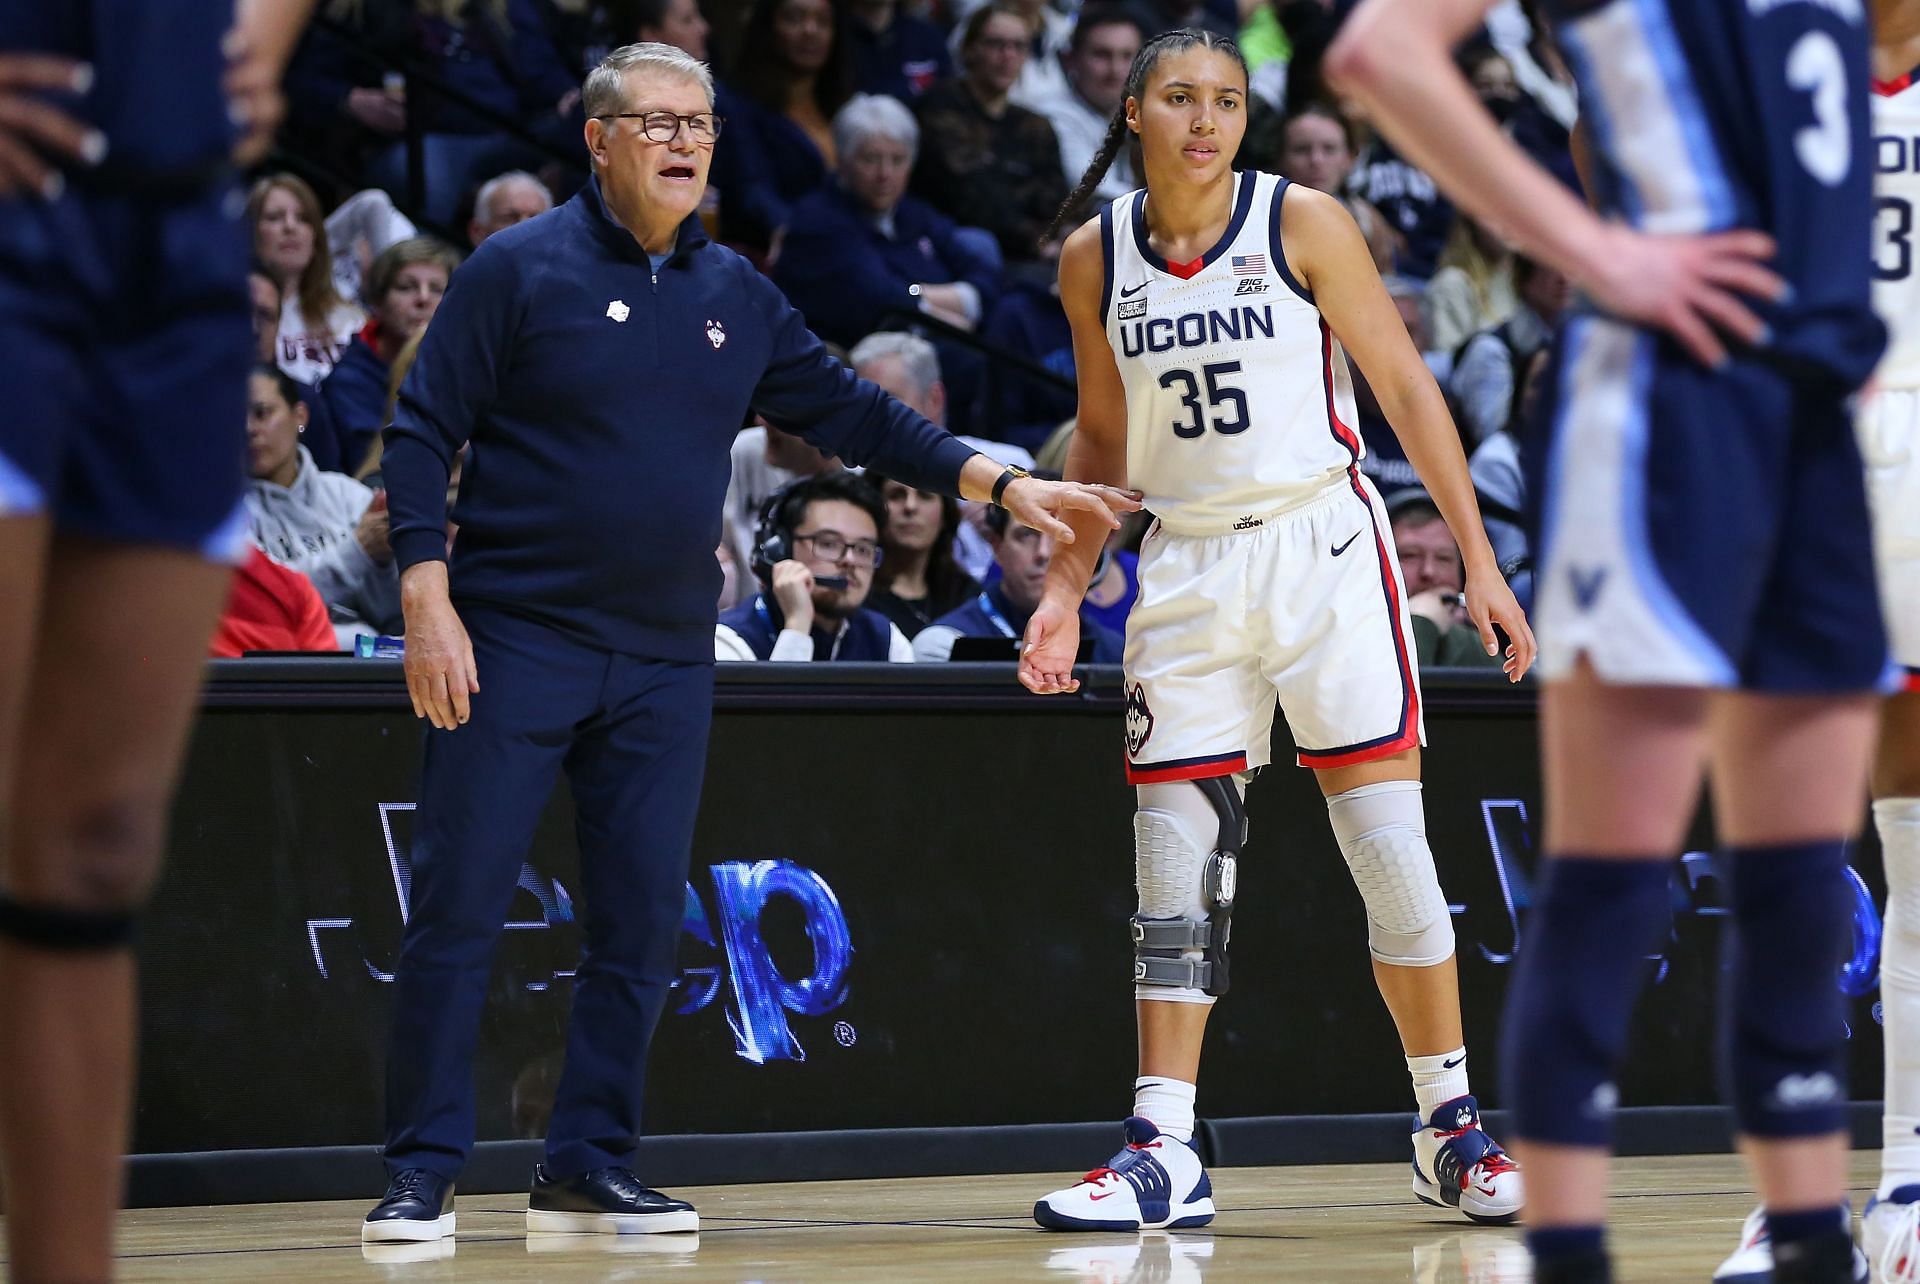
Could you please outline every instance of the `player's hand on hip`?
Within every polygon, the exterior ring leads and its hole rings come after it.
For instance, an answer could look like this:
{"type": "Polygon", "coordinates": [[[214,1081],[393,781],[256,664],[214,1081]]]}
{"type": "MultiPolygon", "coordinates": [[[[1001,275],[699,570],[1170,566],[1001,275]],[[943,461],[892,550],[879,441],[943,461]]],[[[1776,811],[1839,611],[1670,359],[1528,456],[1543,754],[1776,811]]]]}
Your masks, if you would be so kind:
{"type": "Polygon", "coordinates": [[[1139,493],[1103,484],[1051,481],[1035,478],[1019,478],[1008,485],[1002,498],[1003,505],[1016,521],[1051,536],[1057,543],[1073,543],[1074,534],[1066,519],[1076,513],[1089,512],[1097,514],[1108,529],[1119,529],[1120,515],[1140,510],[1142,503],[1139,493]]]}
{"type": "Polygon", "coordinates": [[[1079,681],[1072,676],[1080,639],[1080,621],[1077,611],[1059,602],[1043,599],[1029,620],[1024,635],[1018,667],[1018,678],[1029,690],[1039,694],[1073,693],[1079,689],[1079,681]]]}
{"type": "Polygon", "coordinates": [[[811,632],[814,616],[812,593],[815,583],[813,572],[803,563],[793,558],[777,563],[772,569],[771,590],[785,618],[786,627],[802,633],[811,632]]]}
{"type": "Polygon", "coordinates": [[[1509,639],[1502,666],[1510,681],[1518,682],[1534,663],[1538,648],[1526,617],[1511,589],[1496,569],[1480,573],[1469,572],[1465,592],[1467,611],[1488,655],[1499,655],[1499,642],[1493,626],[1497,624],[1505,631],[1509,639]]]}
{"type": "Polygon", "coordinates": [[[228,63],[221,85],[227,99],[229,117],[241,132],[233,150],[233,159],[238,166],[249,167],[264,158],[271,146],[273,137],[284,115],[285,104],[280,85],[281,68],[261,50],[259,42],[248,29],[255,6],[243,5],[236,25],[228,31],[222,46],[228,63]]]}
{"type": "Polygon", "coordinates": [[[1765,342],[1768,327],[1750,305],[1754,301],[1774,302],[1786,295],[1787,283],[1766,265],[1777,249],[1772,238],[1762,232],[1741,229],[1695,235],[1653,236],[1610,224],[1606,238],[1582,284],[1604,309],[1625,319],[1666,330],[1701,363],[1715,367],[1727,359],[1725,337],[1750,345],[1765,342]]]}
{"type": "Polygon", "coordinates": [[[46,98],[46,94],[86,94],[94,80],[91,66],[70,59],[46,54],[0,51],[0,198],[33,192],[49,200],[57,198],[65,188],[59,164],[98,165],[108,150],[105,136],[46,98]]]}
{"type": "Polygon", "coordinates": [[[427,718],[435,728],[452,730],[470,720],[470,695],[480,692],[471,640],[451,602],[442,594],[436,599],[409,602],[405,611],[404,666],[409,693],[416,716],[427,718]]]}

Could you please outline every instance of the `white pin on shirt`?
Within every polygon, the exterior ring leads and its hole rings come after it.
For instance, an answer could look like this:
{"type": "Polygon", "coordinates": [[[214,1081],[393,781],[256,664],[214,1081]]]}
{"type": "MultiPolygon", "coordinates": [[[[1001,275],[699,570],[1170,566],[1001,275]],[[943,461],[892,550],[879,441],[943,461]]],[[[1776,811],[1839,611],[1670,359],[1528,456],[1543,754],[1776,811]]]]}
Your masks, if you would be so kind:
{"type": "Polygon", "coordinates": [[[623,301],[617,299],[610,302],[607,307],[606,316],[617,322],[622,323],[627,320],[630,313],[630,307],[623,301]]]}

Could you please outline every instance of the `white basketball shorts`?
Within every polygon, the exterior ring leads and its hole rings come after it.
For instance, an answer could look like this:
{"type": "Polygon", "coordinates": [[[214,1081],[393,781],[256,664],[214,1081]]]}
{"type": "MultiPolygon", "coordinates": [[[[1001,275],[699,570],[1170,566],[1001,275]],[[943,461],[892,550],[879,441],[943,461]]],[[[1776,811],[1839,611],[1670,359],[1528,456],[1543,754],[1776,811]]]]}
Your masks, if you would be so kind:
{"type": "Polygon", "coordinates": [[[1424,743],[1421,699],[1405,593],[1383,506],[1370,481],[1351,471],[1302,505],[1234,532],[1178,535],[1156,523],[1141,548],[1139,597],[1129,616],[1125,654],[1127,778],[1134,784],[1228,775],[1267,765],[1276,697],[1292,732],[1302,767],[1329,768],[1386,757],[1424,743]]]}
{"type": "Polygon", "coordinates": [[[1920,388],[1881,389],[1865,401],[1858,419],[1859,440],[1866,469],[1874,529],[1875,556],[1892,659],[1903,671],[1905,690],[1920,691],[1920,388]]]}

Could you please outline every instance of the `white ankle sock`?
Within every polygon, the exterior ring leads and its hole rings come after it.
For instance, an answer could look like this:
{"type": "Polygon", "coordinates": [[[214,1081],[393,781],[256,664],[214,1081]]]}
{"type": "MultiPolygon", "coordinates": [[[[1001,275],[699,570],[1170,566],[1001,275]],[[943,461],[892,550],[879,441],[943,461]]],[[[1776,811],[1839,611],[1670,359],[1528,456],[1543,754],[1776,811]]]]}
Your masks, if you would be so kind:
{"type": "Polygon", "coordinates": [[[1195,1084],[1157,1076],[1141,1076],[1135,1080],[1133,1113],[1152,1122],[1161,1132],[1182,1142],[1191,1142],[1195,1125],[1195,1105],[1197,1088],[1195,1084]]]}
{"type": "Polygon", "coordinates": [[[1434,1109],[1444,1103],[1469,1093],[1465,1050],[1463,1046],[1450,1052],[1425,1056],[1409,1056],[1405,1058],[1415,1094],[1420,1118],[1423,1123],[1429,1120],[1434,1109]]]}
{"type": "Polygon", "coordinates": [[[1920,797],[1882,799],[1872,804],[1876,825],[1881,840],[1888,895],[1880,978],[1884,1031],[1884,1095],[1882,1175],[1877,1194],[1883,1198],[1902,1185],[1920,1183],[1920,797]]]}

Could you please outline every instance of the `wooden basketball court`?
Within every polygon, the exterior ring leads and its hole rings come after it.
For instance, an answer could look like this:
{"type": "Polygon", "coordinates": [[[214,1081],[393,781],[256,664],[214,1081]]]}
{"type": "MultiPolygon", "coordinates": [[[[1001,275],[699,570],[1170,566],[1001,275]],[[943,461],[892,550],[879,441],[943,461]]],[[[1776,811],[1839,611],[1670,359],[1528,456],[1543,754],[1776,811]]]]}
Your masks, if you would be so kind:
{"type": "MultiPolygon", "coordinates": [[[[1203,1281],[1415,1281],[1419,1284],[1517,1284],[1530,1278],[1517,1229],[1476,1227],[1412,1201],[1404,1164],[1214,1170],[1221,1215],[1207,1232],[1069,1235],[1040,1231],[1027,1219],[1032,1200],[1050,1186],[1046,1176],[941,1178],[677,1189],[697,1204],[705,1227],[698,1236],[526,1236],[523,1196],[462,1196],[458,1201],[459,1237],[440,1246],[361,1246],[357,1228],[368,1201],[140,1210],[125,1214],[121,1247],[122,1278],[131,1281],[403,1281],[590,1280],[777,1281],[1026,1280],[1097,1284],[1199,1284],[1203,1281]]],[[[1752,1201],[1736,1156],[1716,1155],[1625,1160],[1619,1169],[1613,1237],[1624,1281],[1704,1281],[1732,1245],[1752,1201]]],[[[1855,1208],[1861,1207],[1877,1175],[1877,1152],[1854,1157],[1855,1208]]]]}

